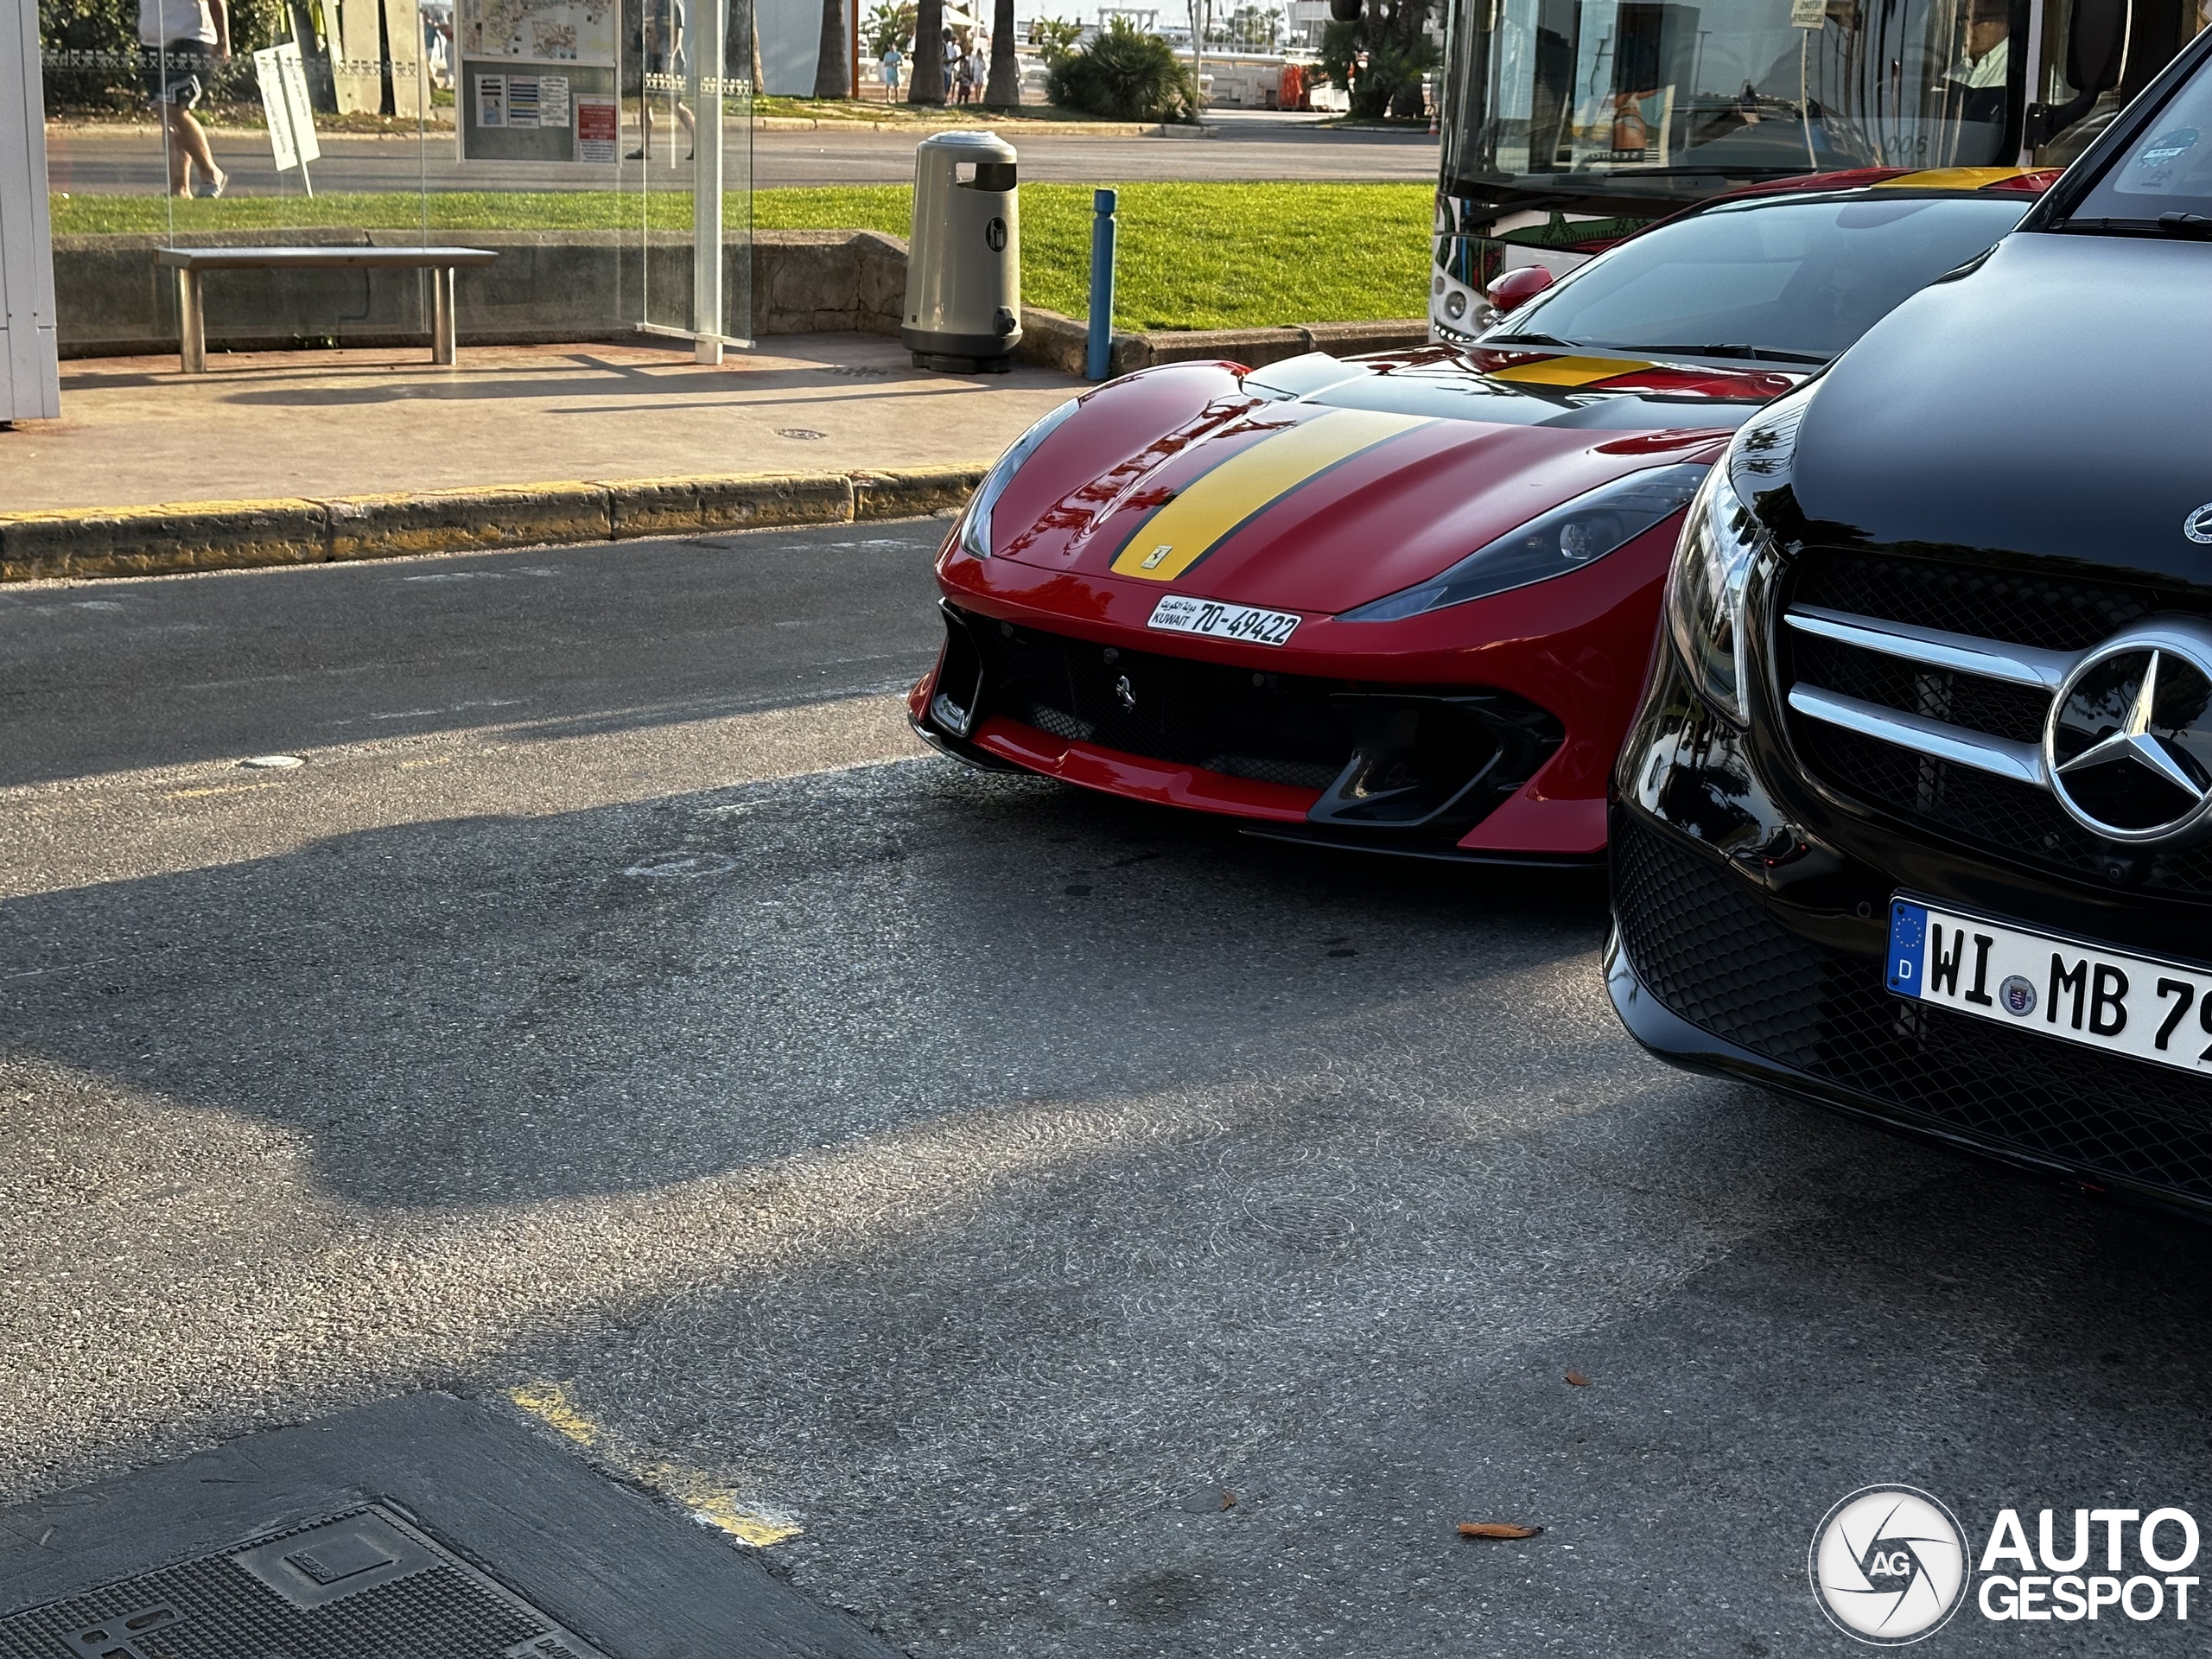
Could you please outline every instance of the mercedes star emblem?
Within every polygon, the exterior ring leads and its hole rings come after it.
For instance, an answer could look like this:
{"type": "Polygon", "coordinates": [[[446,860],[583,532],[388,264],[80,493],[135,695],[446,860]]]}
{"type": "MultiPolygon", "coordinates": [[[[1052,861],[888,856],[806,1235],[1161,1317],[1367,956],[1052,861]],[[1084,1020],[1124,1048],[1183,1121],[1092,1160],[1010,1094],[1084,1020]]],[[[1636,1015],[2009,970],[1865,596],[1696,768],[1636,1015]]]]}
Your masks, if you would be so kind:
{"type": "Polygon", "coordinates": [[[2183,528],[2184,535],[2195,543],[2212,544],[2212,503],[2209,503],[2191,512],[2184,519],[2183,528]]]}
{"type": "Polygon", "coordinates": [[[2129,842],[2165,842],[2199,829],[2212,814],[2212,628],[2193,619],[2165,618],[2139,623],[2083,657],[2058,690],[2046,727],[2044,760],[2049,785],[2060,804],[2082,826],[2107,839],[2129,842]]]}

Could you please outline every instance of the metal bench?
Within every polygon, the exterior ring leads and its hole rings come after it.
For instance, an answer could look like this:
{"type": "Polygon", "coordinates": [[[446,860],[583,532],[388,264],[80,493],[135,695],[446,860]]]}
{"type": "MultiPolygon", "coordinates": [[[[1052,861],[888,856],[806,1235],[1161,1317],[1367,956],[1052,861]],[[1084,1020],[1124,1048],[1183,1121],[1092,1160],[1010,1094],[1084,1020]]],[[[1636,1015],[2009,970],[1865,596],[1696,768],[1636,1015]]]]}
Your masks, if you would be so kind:
{"type": "Polygon", "coordinates": [[[248,269],[423,269],[433,272],[433,364],[449,366],[456,361],[455,289],[458,267],[489,265],[499,257],[497,251],[461,247],[419,246],[346,246],[160,248],[153,254],[156,264],[175,270],[179,310],[181,369],[185,373],[206,372],[206,341],[201,276],[208,270],[248,269]]]}

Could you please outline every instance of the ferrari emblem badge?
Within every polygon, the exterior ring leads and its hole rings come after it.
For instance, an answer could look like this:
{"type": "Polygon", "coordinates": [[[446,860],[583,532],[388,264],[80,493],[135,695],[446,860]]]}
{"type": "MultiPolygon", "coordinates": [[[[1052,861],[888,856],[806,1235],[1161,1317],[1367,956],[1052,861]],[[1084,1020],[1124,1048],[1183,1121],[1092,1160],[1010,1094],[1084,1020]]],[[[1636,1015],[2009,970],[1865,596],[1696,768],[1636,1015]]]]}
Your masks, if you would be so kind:
{"type": "Polygon", "coordinates": [[[1140,568],[1145,570],[1154,569],[1168,557],[1173,550],[1172,543],[1162,543],[1155,548],[1141,563],[1140,568]]]}
{"type": "Polygon", "coordinates": [[[1136,697],[1129,678],[1125,675],[1118,678],[1114,689],[1116,697],[1125,711],[1133,712],[1136,705],[1136,697]]]}

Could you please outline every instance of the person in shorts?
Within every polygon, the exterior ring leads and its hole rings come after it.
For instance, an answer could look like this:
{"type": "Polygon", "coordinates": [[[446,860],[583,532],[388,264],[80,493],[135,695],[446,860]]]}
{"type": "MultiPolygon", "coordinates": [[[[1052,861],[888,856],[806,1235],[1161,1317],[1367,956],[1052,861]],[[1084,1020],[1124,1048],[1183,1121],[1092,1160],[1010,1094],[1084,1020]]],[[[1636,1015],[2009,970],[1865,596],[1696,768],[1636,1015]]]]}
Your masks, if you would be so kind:
{"type": "MultiPolygon", "coordinates": [[[[625,54],[625,90],[639,99],[641,133],[640,147],[628,154],[628,159],[644,160],[651,154],[655,97],[668,97],[670,82],[682,83],[689,78],[686,9],[683,0],[630,0],[630,48],[625,54]]],[[[685,134],[696,136],[695,112],[677,97],[672,100],[677,122],[685,134]]]]}
{"type": "Polygon", "coordinates": [[[161,111],[166,140],[168,185],[172,195],[219,197],[227,185],[227,175],[214,162],[206,133],[191,112],[203,95],[217,66],[231,57],[229,23],[225,0],[139,0],[139,23],[143,82],[148,95],[161,111]],[[195,171],[200,188],[192,187],[195,171]]]}

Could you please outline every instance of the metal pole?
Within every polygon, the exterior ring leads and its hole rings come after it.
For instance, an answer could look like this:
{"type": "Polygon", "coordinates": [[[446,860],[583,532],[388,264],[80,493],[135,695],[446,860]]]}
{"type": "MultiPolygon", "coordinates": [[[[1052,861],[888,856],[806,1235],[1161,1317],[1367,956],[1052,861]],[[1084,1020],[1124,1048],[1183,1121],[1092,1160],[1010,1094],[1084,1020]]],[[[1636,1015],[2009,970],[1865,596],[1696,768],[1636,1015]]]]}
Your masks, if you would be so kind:
{"type": "Polygon", "coordinates": [[[1095,189],[1089,306],[1086,378],[1095,382],[1108,378],[1110,370],[1115,283],[1117,191],[1110,188],[1095,189]]]}
{"type": "Polygon", "coordinates": [[[433,365],[451,366],[457,362],[456,290],[456,270],[452,265],[432,269],[434,329],[433,365]]]}
{"type": "Polygon", "coordinates": [[[728,0],[705,0],[697,8],[698,21],[691,59],[695,118],[693,306],[696,360],[702,365],[720,365],[723,359],[723,345],[719,337],[728,333],[724,319],[723,271],[723,102],[726,67],[725,41],[728,0]]]}
{"type": "Polygon", "coordinates": [[[175,273],[179,310],[181,372],[190,375],[206,372],[206,344],[200,272],[180,265],[175,273]]]}

